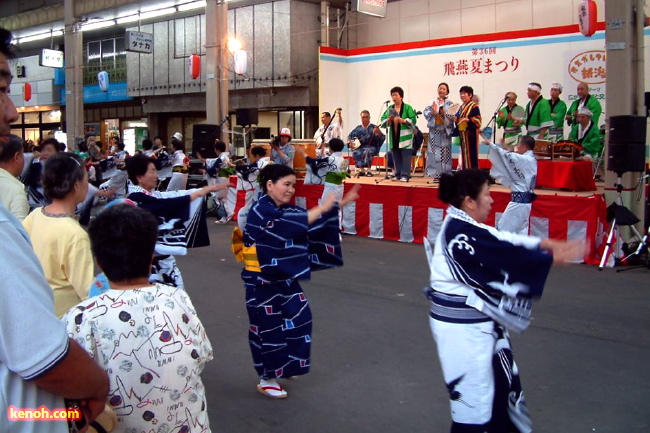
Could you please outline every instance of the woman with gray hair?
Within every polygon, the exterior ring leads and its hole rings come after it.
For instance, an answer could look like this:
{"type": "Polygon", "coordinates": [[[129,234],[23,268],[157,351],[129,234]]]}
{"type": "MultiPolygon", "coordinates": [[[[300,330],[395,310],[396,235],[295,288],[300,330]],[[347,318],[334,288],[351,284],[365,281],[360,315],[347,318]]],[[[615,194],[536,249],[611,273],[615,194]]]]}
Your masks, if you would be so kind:
{"type": "Polygon", "coordinates": [[[93,279],[93,262],[88,235],[76,219],[75,212],[76,205],[85,199],[88,188],[88,176],[82,159],[76,154],[61,152],[49,157],[43,168],[42,183],[45,195],[51,202],[48,206],[36,208],[22,223],[31,239],[34,250],[43,268],[45,276],[53,291],[55,314],[60,317],[69,309],[88,297],[88,291],[93,279]]]}

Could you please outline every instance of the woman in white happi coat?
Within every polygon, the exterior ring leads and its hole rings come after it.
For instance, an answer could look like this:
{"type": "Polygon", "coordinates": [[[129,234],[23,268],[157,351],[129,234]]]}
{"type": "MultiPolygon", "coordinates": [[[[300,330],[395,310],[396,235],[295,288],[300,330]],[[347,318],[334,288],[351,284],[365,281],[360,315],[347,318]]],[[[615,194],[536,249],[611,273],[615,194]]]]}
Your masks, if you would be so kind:
{"type": "Polygon", "coordinates": [[[451,136],[455,126],[453,116],[456,113],[448,113],[449,108],[454,103],[448,99],[449,89],[448,83],[439,83],[438,90],[438,97],[430,102],[423,110],[423,114],[426,119],[429,130],[426,174],[434,179],[438,179],[442,173],[451,173],[452,167],[451,136]]]}
{"type": "Polygon", "coordinates": [[[434,247],[425,239],[425,246],[431,273],[430,286],[425,291],[426,297],[431,300],[430,323],[450,401],[453,422],[451,431],[455,433],[496,432],[532,432],[532,427],[509,341],[508,331],[522,332],[529,325],[532,299],[541,296],[547,276],[552,264],[566,262],[584,254],[584,245],[580,243],[568,243],[500,232],[484,223],[491,210],[492,200],[489,193],[488,176],[480,170],[460,170],[452,175],[443,174],[440,180],[439,199],[450,204],[434,247]]]}
{"type": "Polygon", "coordinates": [[[491,175],[502,185],[511,189],[511,199],[497,224],[497,230],[525,235],[529,234],[529,220],[533,202],[536,197],[534,191],[537,175],[537,161],[534,156],[535,139],[527,135],[522,137],[520,141],[514,145],[514,150],[510,152],[493,143],[490,144],[491,150],[489,158],[492,163],[491,175]]]}

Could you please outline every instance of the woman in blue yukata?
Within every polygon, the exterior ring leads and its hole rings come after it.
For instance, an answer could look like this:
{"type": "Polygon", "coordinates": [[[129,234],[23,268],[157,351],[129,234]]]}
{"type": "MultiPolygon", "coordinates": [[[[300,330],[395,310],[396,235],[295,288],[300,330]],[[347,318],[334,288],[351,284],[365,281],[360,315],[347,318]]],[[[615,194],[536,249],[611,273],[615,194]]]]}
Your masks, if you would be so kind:
{"type": "Polygon", "coordinates": [[[429,286],[424,293],[431,302],[430,323],[450,400],[453,423],[451,433],[527,433],[532,431],[532,426],[509,341],[508,331],[521,332],[530,324],[531,299],[541,297],[549,270],[553,264],[561,264],[582,259],[584,252],[584,242],[564,242],[503,232],[482,223],[489,217],[492,204],[488,186],[488,175],[479,170],[473,169],[442,175],[440,179],[439,198],[450,205],[433,249],[428,240],[424,240],[431,273],[429,286]]]}
{"type": "Polygon", "coordinates": [[[255,369],[261,378],[257,388],[260,393],[272,398],[285,398],[289,395],[277,382],[277,378],[290,378],[308,373],[310,366],[310,349],[312,326],[312,317],[309,305],[298,281],[310,279],[312,271],[343,265],[341,251],[338,216],[339,207],[357,199],[358,186],[354,188],[337,204],[334,195],[329,195],[317,206],[307,211],[290,203],[295,192],[296,176],[294,170],[282,164],[270,164],[260,171],[260,183],[263,195],[251,208],[243,234],[237,227],[233,236],[233,251],[238,260],[244,262],[245,268],[241,273],[246,293],[246,306],[250,322],[249,341],[255,369]]]}

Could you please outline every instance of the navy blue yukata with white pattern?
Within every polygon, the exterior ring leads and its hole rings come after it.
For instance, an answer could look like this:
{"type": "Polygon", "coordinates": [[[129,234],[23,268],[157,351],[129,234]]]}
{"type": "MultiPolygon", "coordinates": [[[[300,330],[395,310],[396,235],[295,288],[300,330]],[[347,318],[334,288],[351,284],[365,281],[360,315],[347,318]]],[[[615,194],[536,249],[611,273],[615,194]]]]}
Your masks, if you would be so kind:
{"type": "Polygon", "coordinates": [[[310,352],[312,328],[312,317],[308,301],[298,281],[311,279],[311,271],[339,266],[343,264],[341,252],[337,205],[312,224],[308,224],[307,210],[289,204],[278,208],[270,197],[265,195],[251,208],[243,236],[244,245],[249,246],[255,245],[261,273],[244,269],[242,273],[246,294],[246,304],[250,322],[249,341],[255,368],[261,378],[266,379],[296,376],[308,373],[310,366],[310,352]]]}

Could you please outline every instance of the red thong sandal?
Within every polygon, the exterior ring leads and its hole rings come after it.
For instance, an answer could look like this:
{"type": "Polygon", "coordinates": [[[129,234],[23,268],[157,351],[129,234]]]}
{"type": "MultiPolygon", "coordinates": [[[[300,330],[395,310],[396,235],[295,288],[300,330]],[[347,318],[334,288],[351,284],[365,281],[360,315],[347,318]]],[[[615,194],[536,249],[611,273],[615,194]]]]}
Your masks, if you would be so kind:
{"type": "Polygon", "coordinates": [[[257,389],[260,393],[271,398],[280,399],[284,399],[288,397],[288,393],[280,386],[263,386],[258,383],[257,389]]]}

